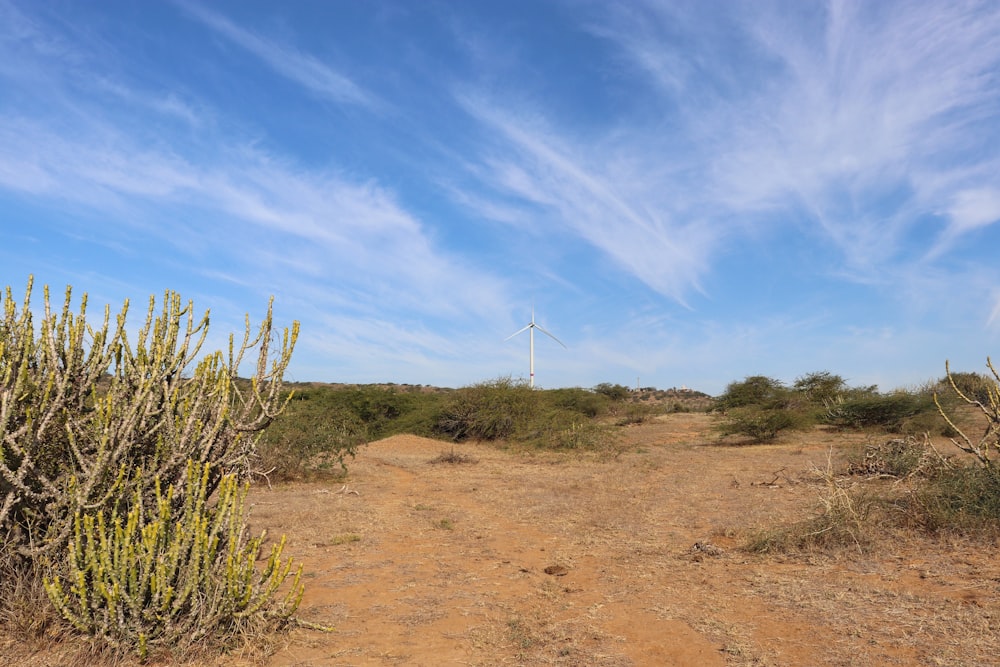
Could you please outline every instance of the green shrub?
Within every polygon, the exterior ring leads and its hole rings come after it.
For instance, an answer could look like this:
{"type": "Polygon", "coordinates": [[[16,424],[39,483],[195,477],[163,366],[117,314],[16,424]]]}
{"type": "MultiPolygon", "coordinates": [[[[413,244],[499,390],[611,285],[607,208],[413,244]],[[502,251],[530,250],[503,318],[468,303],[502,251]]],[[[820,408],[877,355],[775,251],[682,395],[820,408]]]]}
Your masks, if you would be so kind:
{"type": "Polygon", "coordinates": [[[918,522],[926,529],[936,531],[978,532],[984,530],[1000,531],[1000,471],[995,467],[987,467],[975,464],[947,468],[919,488],[911,497],[912,506],[918,522]]]}
{"type": "Polygon", "coordinates": [[[600,383],[594,387],[594,392],[607,398],[613,401],[625,401],[631,394],[630,390],[626,387],[620,384],[604,383],[600,383]]]}
{"type": "Polygon", "coordinates": [[[899,424],[895,431],[904,435],[913,436],[920,436],[924,434],[932,434],[947,437],[954,437],[957,433],[941,416],[933,407],[933,398],[924,397],[921,401],[921,410],[912,416],[904,418],[899,424]]]}
{"type": "Polygon", "coordinates": [[[604,415],[608,410],[609,404],[613,399],[606,394],[596,391],[590,391],[580,388],[561,389],[545,390],[544,394],[545,400],[558,408],[577,413],[583,417],[594,418],[604,415]]]}
{"type": "Polygon", "coordinates": [[[763,376],[749,376],[742,381],[730,383],[722,395],[716,398],[714,409],[720,411],[727,411],[735,408],[756,407],[762,409],[774,409],[786,407],[790,397],[788,389],[778,380],[763,376]]]}
{"type": "Polygon", "coordinates": [[[281,559],[284,537],[272,547],[262,571],[255,568],[266,535],[247,539],[245,505],[248,484],[241,485],[232,473],[220,477],[215,504],[208,504],[210,467],[189,461],[183,485],[162,487],[155,479],[152,503],[144,497],[144,485],[138,479],[128,511],[76,513],[65,574],[57,572],[45,580],[45,590],[61,615],[79,631],[102,639],[109,644],[137,652],[142,659],[155,647],[188,647],[207,640],[222,641],[267,620],[285,621],[297,609],[302,593],[300,567],[280,603],[274,597],[290,573],[291,561],[281,559]]]}
{"type": "Polygon", "coordinates": [[[304,408],[302,402],[292,401],[281,416],[266,432],[258,445],[262,472],[268,480],[284,480],[301,479],[317,473],[342,474],[346,471],[346,460],[355,456],[358,448],[369,439],[367,427],[355,414],[343,407],[329,411],[304,408]]]}
{"type": "Polygon", "coordinates": [[[601,395],[581,389],[567,390],[538,390],[530,388],[527,384],[506,377],[462,388],[448,394],[440,411],[437,434],[447,436],[456,441],[469,440],[497,441],[524,446],[551,449],[580,450],[597,450],[612,444],[613,439],[606,428],[596,422],[595,417],[604,413],[608,399],[601,395]]]}
{"type": "Polygon", "coordinates": [[[991,393],[996,392],[996,383],[994,379],[984,374],[969,372],[954,372],[948,371],[947,375],[937,383],[937,390],[943,393],[949,393],[961,400],[963,396],[973,403],[978,403],[984,406],[989,406],[991,393]]]}
{"type": "Polygon", "coordinates": [[[439,431],[457,441],[468,440],[483,440],[487,441],[508,439],[533,430],[535,419],[540,407],[539,400],[540,393],[535,391],[523,382],[518,382],[506,377],[460,389],[452,394],[442,410],[438,425],[439,431]]]}
{"type": "Polygon", "coordinates": [[[859,429],[864,428],[879,428],[889,432],[901,432],[906,420],[922,413],[929,413],[933,411],[933,397],[901,391],[885,395],[865,395],[838,400],[829,406],[824,420],[834,426],[859,429]]]}
{"type": "Polygon", "coordinates": [[[717,430],[724,436],[733,435],[740,435],[745,436],[753,442],[760,443],[771,441],[775,439],[781,431],[802,427],[804,423],[801,415],[793,411],[784,409],[762,409],[753,407],[733,409],[727,412],[724,420],[717,426],[717,430]]]}
{"type": "Polygon", "coordinates": [[[797,379],[793,386],[794,390],[805,395],[809,402],[822,405],[834,400],[848,389],[846,383],[841,376],[832,374],[827,371],[808,373],[797,379]]]}

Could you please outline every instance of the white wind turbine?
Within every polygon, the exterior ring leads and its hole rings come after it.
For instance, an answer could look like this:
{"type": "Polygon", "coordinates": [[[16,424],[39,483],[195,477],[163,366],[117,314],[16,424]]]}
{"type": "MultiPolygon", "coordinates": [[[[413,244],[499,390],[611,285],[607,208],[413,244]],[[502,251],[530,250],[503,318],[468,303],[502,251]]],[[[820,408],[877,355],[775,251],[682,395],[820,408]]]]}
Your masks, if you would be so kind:
{"type": "Polygon", "coordinates": [[[534,383],[534,331],[537,329],[557,342],[565,348],[565,344],[534,321],[534,308],[532,308],[532,314],[530,323],[505,339],[505,341],[515,337],[526,330],[529,330],[529,348],[530,352],[529,357],[529,387],[533,389],[534,383]]]}

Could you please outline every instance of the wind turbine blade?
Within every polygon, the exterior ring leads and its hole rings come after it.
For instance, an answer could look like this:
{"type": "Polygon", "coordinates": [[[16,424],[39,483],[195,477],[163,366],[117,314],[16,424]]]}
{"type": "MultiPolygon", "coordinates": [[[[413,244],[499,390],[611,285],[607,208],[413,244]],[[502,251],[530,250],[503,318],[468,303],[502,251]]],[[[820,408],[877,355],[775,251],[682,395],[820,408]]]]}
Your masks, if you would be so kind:
{"type": "Polygon", "coordinates": [[[529,324],[524,327],[511,335],[504,339],[505,341],[510,340],[510,339],[515,337],[521,333],[532,328],[533,324],[529,324]]]}
{"type": "Polygon", "coordinates": [[[566,345],[552,334],[539,325],[534,323],[534,327],[544,333],[557,342],[565,348],[568,349],[566,345]]]}

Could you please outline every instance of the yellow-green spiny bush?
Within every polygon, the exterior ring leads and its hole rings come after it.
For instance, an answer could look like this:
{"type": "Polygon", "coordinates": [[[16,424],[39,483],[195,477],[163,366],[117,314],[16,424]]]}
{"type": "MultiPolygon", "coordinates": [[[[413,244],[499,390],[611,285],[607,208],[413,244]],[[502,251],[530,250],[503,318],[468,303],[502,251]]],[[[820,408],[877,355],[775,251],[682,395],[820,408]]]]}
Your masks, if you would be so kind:
{"type": "MultiPolygon", "coordinates": [[[[248,618],[266,610],[279,561],[280,547],[254,585],[246,584],[259,542],[221,541],[237,545],[227,572],[240,574],[242,585],[223,577],[213,603],[181,604],[183,589],[168,581],[199,581],[199,596],[203,594],[210,561],[200,561],[220,546],[191,544],[174,565],[157,558],[157,568],[142,570],[154,542],[160,550],[181,536],[168,525],[195,535],[217,534],[197,523],[209,516],[242,537],[246,521],[233,486],[256,471],[258,438],[283,408],[282,379],[298,334],[297,322],[276,341],[270,304],[260,328],[252,328],[248,316],[242,340],[230,336],[228,351],[198,356],[208,333],[209,313],[196,317],[191,301],[184,305],[178,294],[167,291],[159,308],[151,297],[143,326],[137,329],[127,327],[128,300],[114,318],[107,307],[97,326],[87,321],[87,295],[74,311],[69,287],[60,308],[53,308],[47,287],[38,323],[31,304],[32,280],[21,303],[7,286],[0,315],[0,578],[7,580],[50,572],[50,595],[62,613],[93,632],[110,638],[118,635],[102,629],[113,618],[120,634],[125,613],[136,628],[153,618],[175,629],[186,616],[193,631],[184,636],[217,632],[228,624],[212,619],[236,612],[248,618]],[[195,511],[186,504],[199,494],[206,499],[218,490],[219,505],[195,511]],[[135,579],[117,583],[105,577],[128,570],[135,579]],[[252,371],[248,380],[237,377],[245,358],[252,371]],[[127,550],[126,534],[136,537],[131,547],[147,549],[141,553],[127,550]],[[192,464],[199,470],[199,486],[189,482],[192,464]],[[164,585],[173,587],[167,614],[164,585]],[[64,579],[70,590],[60,594],[64,579]]],[[[133,632],[147,643],[182,634],[160,628],[133,632]]],[[[0,594],[15,593],[18,587],[0,587],[0,594]]]]}
{"type": "Polygon", "coordinates": [[[77,312],[71,311],[71,291],[68,287],[61,310],[52,310],[48,288],[44,290],[43,316],[36,329],[31,308],[31,281],[20,308],[7,287],[0,327],[0,538],[0,564],[51,556],[64,548],[72,534],[74,517],[80,510],[116,509],[133,479],[141,481],[143,496],[150,497],[155,481],[165,484],[183,481],[188,459],[213,464],[210,490],[230,471],[246,478],[254,468],[256,440],[285,404],[279,393],[298,329],[286,330],[273,357],[271,307],[255,336],[247,317],[246,330],[240,345],[230,335],[228,356],[218,351],[196,360],[208,333],[209,313],[196,319],[191,302],[183,305],[178,294],[166,292],[160,311],[151,297],[145,321],[132,344],[126,325],[128,301],[114,319],[106,307],[101,325],[93,326],[87,322],[87,298],[84,294],[77,312]],[[250,381],[238,381],[237,374],[245,356],[256,349],[257,359],[250,381]]]}
{"type": "Polygon", "coordinates": [[[164,646],[184,648],[205,639],[220,641],[274,622],[286,621],[301,601],[300,566],[279,602],[276,596],[291,571],[291,560],[281,558],[285,538],[273,545],[261,572],[254,567],[266,536],[247,537],[245,502],[248,486],[229,473],[220,479],[214,504],[207,502],[211,465],[188,462],[184,483],[165,487],[155,482],[153,498],[144,499],[141,480],[136,479],[130,507],[124,512],[75,513],[65,572],[45,579],[45,590],[60,614],[81,632],[101,638],[109,644],[134,650],[144,658],[150,649],[164,646]]]}

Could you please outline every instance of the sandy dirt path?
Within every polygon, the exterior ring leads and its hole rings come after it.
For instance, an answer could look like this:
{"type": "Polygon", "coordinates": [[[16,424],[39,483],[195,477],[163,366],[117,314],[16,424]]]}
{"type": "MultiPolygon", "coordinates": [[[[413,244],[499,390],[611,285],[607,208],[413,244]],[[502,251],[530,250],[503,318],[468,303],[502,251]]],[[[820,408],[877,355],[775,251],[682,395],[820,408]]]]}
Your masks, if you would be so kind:
{"type": "Polygon", "coordinates": [[[453,451],[476,462],[431,463],[452,446],[414,436],[399,436],[366,445],[351,466],[347,484],[305,484],[255,490],[254,525],[289,534],[289,552],[305,563],[307,590],[300,616],[336,628],[332,634],[297,628],[267,664],[277,667],[335,665],[984,665],[999,664],[997,634],[1000,563],[996,548],[916,541],[890,545],[876,556],[853,552],[779,557],[750,555],[737,547],[750,531],[802,519],[815,511],[824,488],[814,469],[826,466],[831,446],[862,437],[818,432],[769,446],[720,447],[704,414],[681,414],[625,431],[632,451],[614,456],[513,453],[482,445],[456,445],[453,451]]]}

